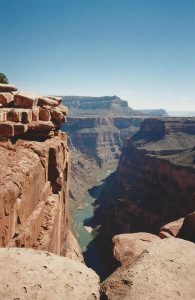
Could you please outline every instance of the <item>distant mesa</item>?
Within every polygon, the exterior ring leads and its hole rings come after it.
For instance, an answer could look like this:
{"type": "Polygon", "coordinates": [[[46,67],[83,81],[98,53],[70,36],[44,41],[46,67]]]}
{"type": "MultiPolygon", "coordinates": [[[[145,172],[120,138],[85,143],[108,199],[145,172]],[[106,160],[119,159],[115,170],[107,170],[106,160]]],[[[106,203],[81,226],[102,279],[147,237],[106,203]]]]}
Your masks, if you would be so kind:
{"type": "Polygon", "coordinates": [[[75,117],[78,116],[80,117],[85,116],[134,116],[138,115],[138,113],[128,106],[128,102],[119,98],[120,97],[114,96],[91,97],[89,96],[62,96],[61,95],[63,104],[67,106],[69,109],[69,116],[75,117]]]}

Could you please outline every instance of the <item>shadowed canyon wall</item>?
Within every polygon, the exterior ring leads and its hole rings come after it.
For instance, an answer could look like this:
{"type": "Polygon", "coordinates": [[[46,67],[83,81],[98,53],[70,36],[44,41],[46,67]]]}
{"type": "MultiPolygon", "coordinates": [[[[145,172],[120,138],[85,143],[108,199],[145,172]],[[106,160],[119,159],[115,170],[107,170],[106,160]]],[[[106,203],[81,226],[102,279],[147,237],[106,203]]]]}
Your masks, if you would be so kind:
{"type": "Polygon", "coordinates": [[[182,217],[191,212],[195,209],[195,177],[194,158],[195,132],[195,119],[168,119],[146,119],[141,125],[140,131],[135,134],[131,139],[126,140],[123,148],[118,167],[113,179],[103,192],[98,202],[100,206],[95,215],[95,223],[103,225],[100,231],[110,236],[124,232],[130,232],[145,231],[157,233],[160,227],[166,223],[182,217]]]}

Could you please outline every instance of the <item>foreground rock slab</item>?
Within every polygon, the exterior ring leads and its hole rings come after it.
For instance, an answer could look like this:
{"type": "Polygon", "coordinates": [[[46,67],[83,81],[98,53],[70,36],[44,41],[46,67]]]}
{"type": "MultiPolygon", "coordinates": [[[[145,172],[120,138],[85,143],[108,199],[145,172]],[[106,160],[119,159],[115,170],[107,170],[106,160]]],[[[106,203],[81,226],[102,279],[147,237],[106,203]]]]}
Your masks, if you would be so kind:
{"type": "Polygon", "coordinates": [[[94,271],[88,268],[83,264],[64,257],[57,256],[47,252],[36,251],[28,249],[8,248],[0,248],[0,267],[2,276],[0,276],[0,299],[8,300],[13,299],[18,299],[22,300],[26,299],[31,300],[37,299],[58,300],[66,299],[71,300],[87,300],[99,299],[99,278],[94,271]]]}
{"type": "Polygon", "coordinates": [[[149,248],[137,259],[135,263],[120,267],[106,280],[103,283],[101,288],[103,299],[112,300],[116,300],[120,299],[127,300],[154,300],[161,299],[159,300],[170,299],[195,299],[195,286],[194,282],[195,276],[195,246],[193,243],[183,240],[175,238],[170,238],[168,239],[164,239],[157,242],[149,248]]]}
{"type": "Polygon", "coordinates": [[[138,233],[126,234],[122,234],[114,236],[112,240],[114,245],[113,252],[115,259],[121,264],[128,263],[126,262],[131,263],[136,260],[141,253],[149,247],[155,242],[159,240],[159,237],[155,235],[148,233],[144,232],[140,232],[138,233]]]}

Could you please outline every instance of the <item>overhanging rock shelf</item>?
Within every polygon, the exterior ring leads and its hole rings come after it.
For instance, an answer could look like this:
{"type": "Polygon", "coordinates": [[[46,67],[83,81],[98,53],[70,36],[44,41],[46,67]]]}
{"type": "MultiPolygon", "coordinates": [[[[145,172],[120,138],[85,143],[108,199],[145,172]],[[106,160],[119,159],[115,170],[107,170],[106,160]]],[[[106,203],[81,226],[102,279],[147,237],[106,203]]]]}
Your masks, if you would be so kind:
{"type": "Polygon", "coordinates": [[[61,104],[61,98],[57,97],[49,96],[38,96],[34,94],[22,92],[18,91],[16,87],[12,85],[0,84],[0,136],[7,138],[11,138],[23,135],[33,136],[38,134],[39,138],[44,137],[46,138],[54,136],[57,131],[59,130],[60,124],[66,122],[66,118],[68,111],[66,107],[61,104]]]}

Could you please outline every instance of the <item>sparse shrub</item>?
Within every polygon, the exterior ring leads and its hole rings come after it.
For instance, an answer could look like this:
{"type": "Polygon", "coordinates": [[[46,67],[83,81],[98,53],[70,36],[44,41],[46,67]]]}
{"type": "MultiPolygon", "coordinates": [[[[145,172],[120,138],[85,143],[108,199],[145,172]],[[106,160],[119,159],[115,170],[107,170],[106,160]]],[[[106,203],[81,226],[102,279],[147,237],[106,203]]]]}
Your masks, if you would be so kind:
{"type": "Polygon", "coordinates": [[[0,83],[6,84],[10,83],[9,82],[5,74],[1,73],[0,74],[0,83]]]}

